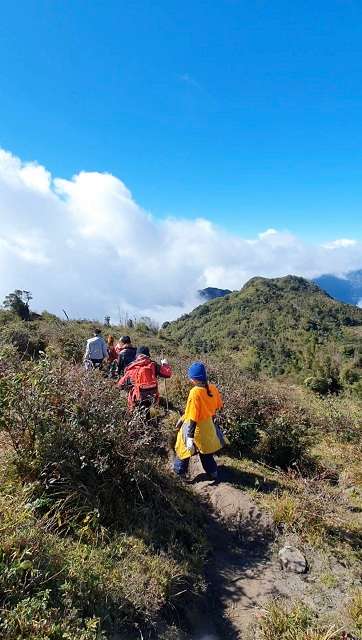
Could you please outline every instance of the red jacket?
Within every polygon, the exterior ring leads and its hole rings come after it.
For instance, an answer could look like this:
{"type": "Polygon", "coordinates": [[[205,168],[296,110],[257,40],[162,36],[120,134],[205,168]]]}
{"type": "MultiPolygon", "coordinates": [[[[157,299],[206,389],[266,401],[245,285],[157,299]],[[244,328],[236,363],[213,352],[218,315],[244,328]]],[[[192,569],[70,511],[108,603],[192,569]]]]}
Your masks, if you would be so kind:
{"type": "Polygon", "coordinates": [[[111,363],[117,360],[118,355],[117,352],[116,347],[112,346],[108,346],[107,348],[108,352],[108,361],[111,363]]]}
{"type": "MultiPolygon", "coordinates": [[[[147,363],[148,364],[151,360],[148,356],[140,355],[126,368],[124,374],[117,383],[117,386],[123,389],[131,387],[128,397],[128,404],[130,411],[134,408],[136,400],[134,394],[134,386],[133,386],[138,370],[147,363]]],[[[172,370],[169,364],[165,364],[161,365],[155,362],[154,361],[155,369],[155,373],[156,377],[166,378],[164,379],[170,378],[172,374],[172,370]]],[[[157,400],[158,398],[158,391],[157,393],[157,400]]]]}

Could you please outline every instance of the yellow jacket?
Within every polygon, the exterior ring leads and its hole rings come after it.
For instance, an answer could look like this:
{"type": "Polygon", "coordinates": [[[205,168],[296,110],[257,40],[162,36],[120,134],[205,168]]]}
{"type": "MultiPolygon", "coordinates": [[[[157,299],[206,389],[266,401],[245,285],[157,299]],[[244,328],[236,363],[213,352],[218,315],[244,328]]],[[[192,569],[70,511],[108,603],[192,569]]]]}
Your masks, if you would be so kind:
{"type": "Polygon", "coordinates": [[[187,402],[185,412],[182,418],[183,423],[178,433],[175,449],[176,454],[179,459],[184,459],[189,457],[193,454],[186,448],[186,440],[189,436],[191,427],[190,421],[196,422],[196,427],[194,435],[194,441],[197,453],[209,454],[214,453],[219,450],[226,444],[226,440],[220,428],[214,424],[213,417],[217,410],[221,409],[223,405],[221,396],[217,388],[213,383],[208,386],[213,397],[208,396],[206,388],[202,386],[196,386],[191,389],[187,402]]]}

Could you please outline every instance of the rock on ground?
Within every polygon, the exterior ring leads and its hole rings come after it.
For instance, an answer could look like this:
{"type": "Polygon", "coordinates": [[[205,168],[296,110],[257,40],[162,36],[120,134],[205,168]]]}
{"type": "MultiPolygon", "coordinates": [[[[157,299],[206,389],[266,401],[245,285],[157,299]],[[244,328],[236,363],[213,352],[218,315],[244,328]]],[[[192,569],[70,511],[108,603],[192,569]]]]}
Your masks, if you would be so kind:
{"type": "Polygon", "coordinates": [[[279,551],[278,555],[282,569],[286,571],[291,572],[302,574],[306,573],[307,569],[307,562],[305,557],[301,551],[295,547],[290,545],[286,545],[279,551]]]}

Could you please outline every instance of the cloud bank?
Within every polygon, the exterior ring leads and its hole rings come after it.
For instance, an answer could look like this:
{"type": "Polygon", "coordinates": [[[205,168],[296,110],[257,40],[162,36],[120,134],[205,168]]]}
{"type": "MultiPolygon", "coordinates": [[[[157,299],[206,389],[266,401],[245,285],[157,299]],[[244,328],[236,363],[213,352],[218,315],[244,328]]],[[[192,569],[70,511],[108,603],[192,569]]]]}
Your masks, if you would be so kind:
{"type": "Polygon", "coordinates": [[[248,279],[256,275],[275,277],[291,273],[311,278],[324,273],[340,274],[362,267],[362,243],[350,238],[341,238],[318,245],[307,244],[289,232],[269,229],[252,238],[246,239],[230,233],[202,218],[192,220],[171,218],[161,221],[137,205],[125,183],[113,175],[96,172],[81,172],[69,180],[52,177],[46,168],[36,163],[25,163],[7,151],[0,150],[0,298],[16,288],[31,290],[34,297],[34,306],[39,310],[45,309],[61,315],[63,308],[73,317],[103,318],[107,314],[117,321],[120,315],[148,315],[158,320],[172,319],[193,307],[197,301],[197,291],[207,286],[237,289],[248,279]]]}

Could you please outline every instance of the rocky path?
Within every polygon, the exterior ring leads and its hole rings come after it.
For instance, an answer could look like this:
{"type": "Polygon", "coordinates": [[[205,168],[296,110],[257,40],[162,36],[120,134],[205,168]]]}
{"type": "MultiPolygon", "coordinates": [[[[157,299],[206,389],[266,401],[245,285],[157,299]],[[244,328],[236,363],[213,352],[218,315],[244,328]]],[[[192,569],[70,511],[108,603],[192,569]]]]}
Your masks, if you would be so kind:
{"type": "Polygon", "coordinates": [[[212,548],[206,570],[208,589],[205,604],[190,614],[193,631],[192,640],[250,640],[256,637],[252,629],[262,612],[264,604],[273,597],[298,592],[303,588],[303,577],[283,572],[280,567],[275,553],[273,524],[268,515],[260,510],[251,497],[228,481],[228,468],[220,467],[220,484],[208,480],[196,458],[192,460],[191,474],[193,490],[200,496],[207,516],[208,537],[212,548]]]}

